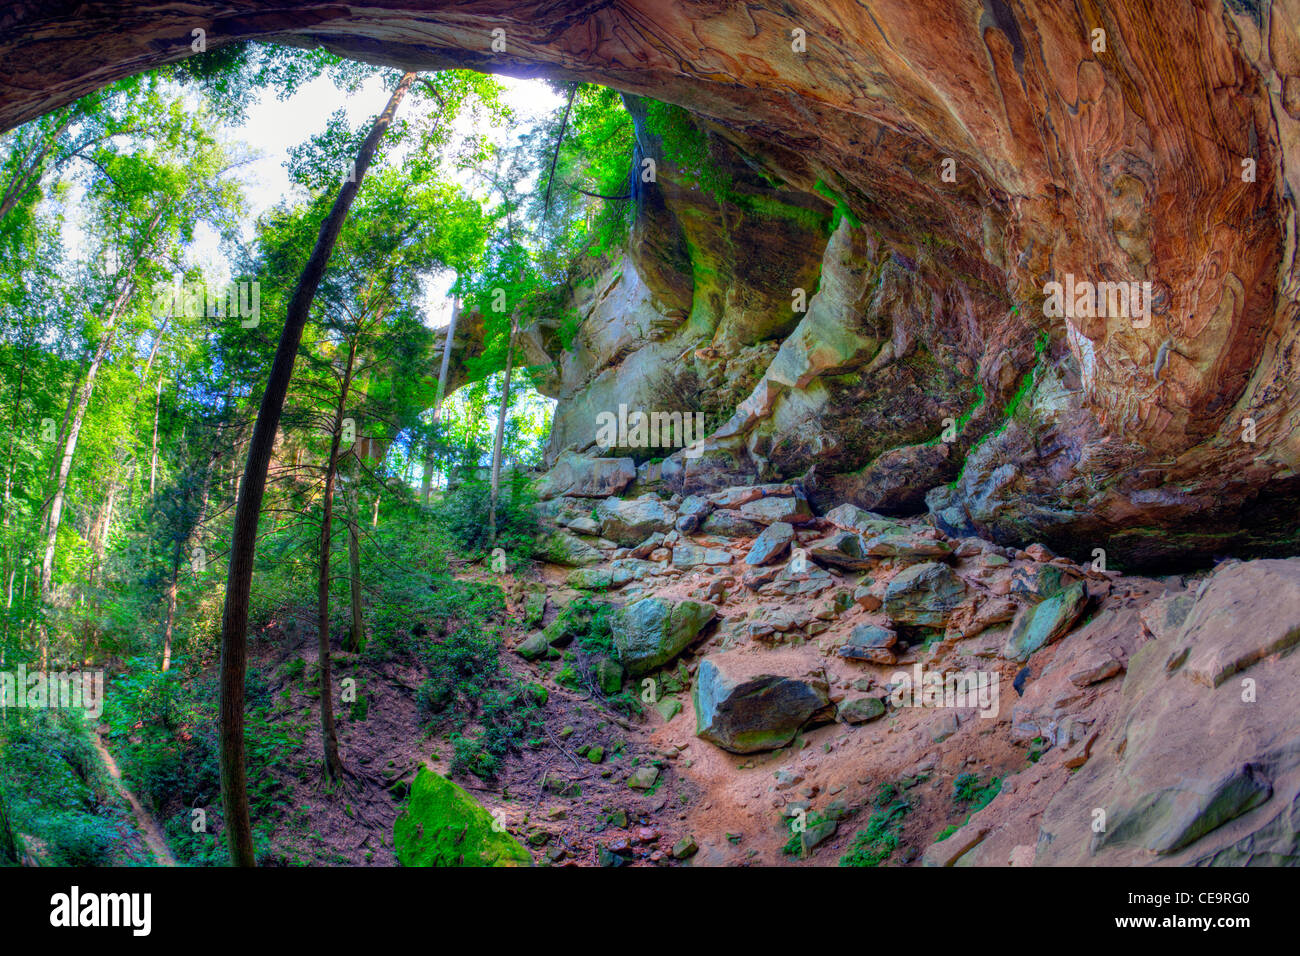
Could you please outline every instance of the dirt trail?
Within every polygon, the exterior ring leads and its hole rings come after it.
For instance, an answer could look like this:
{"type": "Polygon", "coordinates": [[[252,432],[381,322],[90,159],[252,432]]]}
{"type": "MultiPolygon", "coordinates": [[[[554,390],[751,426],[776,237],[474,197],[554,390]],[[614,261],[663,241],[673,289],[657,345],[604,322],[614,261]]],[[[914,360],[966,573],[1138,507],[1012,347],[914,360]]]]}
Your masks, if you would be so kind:
{"type": "Polygon", "coordinates": [[[178,865],[152,815],[147,813],[134,794],[122,781],[121,775],[113,757],[104,744],[101,737],[96,732],[93,736],[94,745],[115,786],[129,803],[138,828],[159,866],[174,867],[178,865]]]}

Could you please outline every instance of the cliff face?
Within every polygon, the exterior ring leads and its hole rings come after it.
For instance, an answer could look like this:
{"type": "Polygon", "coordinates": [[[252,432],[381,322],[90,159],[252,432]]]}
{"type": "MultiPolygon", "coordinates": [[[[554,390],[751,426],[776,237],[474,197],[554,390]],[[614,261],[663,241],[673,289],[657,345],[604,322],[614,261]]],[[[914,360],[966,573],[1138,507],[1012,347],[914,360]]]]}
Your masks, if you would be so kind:
{"type": "Polygon", "coordinates": [[[814,503],[848,500],[882,511],[932,510],[941,526],[1010,541],[1041,540],[1076,556],[1098,547],[1131,560],[1190,558],[1232,549],[1294,551],[1300,414],[1296,407],[1297,267],[1294,193],[1300,185],[1300,0],[1084,4],[974,0],[797,1],[776,5],[648,0],[590,3],[323,3],[147,3],[13,4],[0,19],[0,128],[12,126],[115,77],[189,54],[190,30],[203,26],[212,45],[243,36],[326,44],[340,52],[406,67],[457,66],[588,79],[684,106],[698,117],[722,183],[662,164],[661,189],[650,191],[628,260],[578,295],[588,319],[575,354],[561,354],[543,328],[532,347],[560,361],[553,390],[562,397],[554,448],[591,445],[599,411],[629,408],[704,411],[712,433],[702,456],[666,461],[664,476],[680,491],[800,476],[814,503]],[[1119,313],[1124,284],[1102,310],[1051,298],[1052,284],[1135,283],[1137,315],[1119,313]],[[490,52],[493,28],[505,29],[506,52],[490,52]],[[807,312],[794,311],[794,288],[807,291],[807,312]]]}

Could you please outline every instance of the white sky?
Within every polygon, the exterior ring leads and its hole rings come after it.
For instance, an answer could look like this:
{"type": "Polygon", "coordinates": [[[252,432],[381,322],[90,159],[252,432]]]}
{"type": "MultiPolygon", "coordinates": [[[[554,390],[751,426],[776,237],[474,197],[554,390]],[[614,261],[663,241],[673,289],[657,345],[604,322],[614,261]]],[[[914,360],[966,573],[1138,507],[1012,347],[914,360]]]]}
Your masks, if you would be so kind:
{"type": "MultiPolygon", "coordinates": [[[[342,106],[353,128],[369,123],[387,101],[387,94],[380,77],[370,78],[356,94],[339,90],[328,77],[320,77],[298,90],[291,98],[281,101],[271,91],[262,91],[259,101],[248,109],[244,126],[228,129],[229,140],[246,144],[260,158],[236,171],[249,204],[249,227],[256,218],[291,192],[301,193],[301,188],[291,185],[287,170],[289,150],[323,131],[330,116],[342,106]]],[[[495,137],[499,143],[538,122],[564,104],[545,82],[498,77],[506,91],[502,99],[515,110],[519,120],[512,129],[496,131],[495,137]]],[[[196,232],[191,257],[220,282],[229,277],[229,269],[220,251],[216,232],[203,223],[196,232]]],[[[430,278],[425,305],[431,327],[444,327],[450,318],[450,302],[446,296],[454,277],[450,272],[430,278]]]]}

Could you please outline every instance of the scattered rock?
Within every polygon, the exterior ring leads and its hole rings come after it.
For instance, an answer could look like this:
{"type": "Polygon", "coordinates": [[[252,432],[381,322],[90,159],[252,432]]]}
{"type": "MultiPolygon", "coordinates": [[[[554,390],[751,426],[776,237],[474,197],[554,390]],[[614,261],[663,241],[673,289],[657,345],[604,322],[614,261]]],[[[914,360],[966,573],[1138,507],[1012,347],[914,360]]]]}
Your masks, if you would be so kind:
{"type": "MultiPolygon", "coordinates": [[[[788,743],[808,720],[829,704],[828,688],[824,679],[753,672],[753,661],[738,658],[733,651],[704,657],[698,669],[694,698],[698,735],[733,753],[751,753],[774,749],[788,743]]],[[[766,655],[763,664],[778,663],[777,654],[766,655]]]]}
{"type": "Polygon", "coordinates": [[[838,708],[837,715],[841,722],[853,725],[861,724],[877,719],[885,714],[886,708],[883,699],[876,697],[861,697],[847,700],[841,703],[838,708]]]}
{"type": "Polygon", "coordinates": [[[755,540],[744,560],[749,566],[759,566],[769,564],[778,560],[785,556],[795,538],[793,526],[787,522],[779,521],[768,526],[755,540]]]}
{"type": "Polygon", "coordinates": [[[651,765],[638,768],[632,773],[628,780],[628,786],[633,789],[647,790],[655,786],[659,778],[660,772],[658,768],[651,765]]]}
{"type": "Polygon", "coordinates": [[[935,562],[910,565],[899,573],[888,585],[885,596],[885,612],[893,623],[917,626],[943,627],[954,610],[966,596],[966,586],[947,564],[935,562]]]}

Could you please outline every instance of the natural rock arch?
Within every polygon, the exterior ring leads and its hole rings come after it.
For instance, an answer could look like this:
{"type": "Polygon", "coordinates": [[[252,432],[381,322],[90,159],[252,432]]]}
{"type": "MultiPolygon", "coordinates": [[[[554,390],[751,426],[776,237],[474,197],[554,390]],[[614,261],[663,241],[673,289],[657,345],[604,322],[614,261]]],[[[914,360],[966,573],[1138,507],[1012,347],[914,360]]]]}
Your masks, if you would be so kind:
{"type": "Polygon", "coordinates": [[[1152,542],[1172,529],[1184,533],[1177,547],[1196,552],[1247,544],[1293,547],[1300,432],[1295,404],[1297,327],[1294,194],[1300,185],[1300,0],[1214,2],[1123,0],[1091,5],[995,0],[798,0],[780,5],[678,0],[522,3],[488,0],[452,5],[395,0],[361,3],[145,2],[13,3],[0,20],[0,129],[11,127],[121,76],[189,55],[192,29],[203,28],[210,46],[245,38],[327,46],[339,53],[408,68],[467,67],[515,74],[578,77],[676,103],[713,122],[715,132],[797,190],[836,198],[863,224],[844,266],[870,261],[878,284],[905,282],[924,293],[912,297],[861,290],[852,307],[887,311],[892,349],[904,355],[920,335],[942,340],[938,351],[983,387],[990,403],[965,448],[971,464],[930,506],[948,521],[1014,540],[1039,535],[1077,550],[1113,542],[1139,556],[1171,545],[1152,542]],[[1127,317],[1051,317],[1043,313],[1044,286],[1071,276],[1091,282],[1151,282],[1151,324],[1138,328],[1127,317]],[[1038,366],[1027,422],[999,425],[996,416],[1015,404],[1030,368],[1038,366]],[[493,29],[505,30],[505,52],[492,52],[493,29]],[[1254,442],[1242,441],[1242,420],[1251,419],[1254,442]],[[1240,533],[1251,522],[1268,533],[1240,533]]]}

